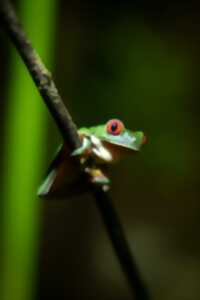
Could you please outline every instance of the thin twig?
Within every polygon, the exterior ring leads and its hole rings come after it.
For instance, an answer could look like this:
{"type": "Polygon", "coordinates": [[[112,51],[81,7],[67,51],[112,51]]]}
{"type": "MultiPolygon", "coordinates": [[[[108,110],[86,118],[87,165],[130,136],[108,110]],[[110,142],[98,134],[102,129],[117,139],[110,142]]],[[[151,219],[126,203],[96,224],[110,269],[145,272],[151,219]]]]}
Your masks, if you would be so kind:
{"type": "Polygon", "coordinates": [[[132,289],[133,293],[133,299],[138,300],[150,300],[150,296],[146,286],[143,281],[141,277],[135,260],[127,242],[123,229],[116,211],[108,194],[103,192],[102,190],[93,190],[94,195],[100,212],[104,221],[106,228],[111,240],[117,256],[129,284],[132,289]]]}
{"type": "MultiPolygon", "coordinates": [[[[6,32],[17,49],[30,73],[42,97],[45,102],[65,141],[71,150],[73,150],[80,146],[81,142],[77,132],[77,128],[72,119],[60,96],[50,73],[44,65],[28,39],[22,27],[10,2],[5,0],[1,0],[0,9],[0,20],[3,28],[6,32]]],[[[94,184],[88,182],[87,174],[84,175],[85,182],[88,186],[90,191],[96,200],[97,206],[103,218],[105,225],[122,268],[130,286],[132,288],[134,299],[141,300],[149,300],[150,298],[146,288],[141,278],[136,264],[125,237],[123,229],[113,205],[109,194],[100,187],[94,184]]]]}

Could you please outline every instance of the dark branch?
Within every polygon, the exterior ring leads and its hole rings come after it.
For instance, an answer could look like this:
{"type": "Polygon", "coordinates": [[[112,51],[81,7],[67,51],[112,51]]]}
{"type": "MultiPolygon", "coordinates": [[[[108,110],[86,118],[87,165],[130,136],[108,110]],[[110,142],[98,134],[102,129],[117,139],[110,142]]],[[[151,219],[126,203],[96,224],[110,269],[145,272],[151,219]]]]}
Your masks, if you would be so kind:
{"type": "MultiPolygon", "coordinates": [[[[25,33],[20,23],[10,2],[5,0],[1,0],[0,9],[0,20],[3,28],[7,33],[20,54],[32,77],[39,91],[68,146],[73,150],[79,146],[81,142],[75,125],[69,113],[60,96],[49,71],[46,68],[38,55],[27,38],[25,33]]],[[[134,299],[141,300],[148,300],[149,296],[138,271],[137,266],[132,255],[125,237],[121,224],[113,206],[109,195],[100,187],[88,182],[88,175],[85,173],[84,177],[90,191],[96,199],[97,205],[104,221],[105,225],[122,268],[133,291],[134,299]]]]}
{"type": "Polygon", "coordinates": [[[150,300],[150,296],[146,287],[141,277],[138,269],[137,264],[132,254],[124,234],[124,232],[116,211],[108,194],[105,193],[101,190],[97,190],[93,189],[93,193],[95,197],[97,205],[104,221],[106,228],[111,240],[117,256],[129,284],[132,289],[134,295],[133,299],[138,300],[150,300]]]}

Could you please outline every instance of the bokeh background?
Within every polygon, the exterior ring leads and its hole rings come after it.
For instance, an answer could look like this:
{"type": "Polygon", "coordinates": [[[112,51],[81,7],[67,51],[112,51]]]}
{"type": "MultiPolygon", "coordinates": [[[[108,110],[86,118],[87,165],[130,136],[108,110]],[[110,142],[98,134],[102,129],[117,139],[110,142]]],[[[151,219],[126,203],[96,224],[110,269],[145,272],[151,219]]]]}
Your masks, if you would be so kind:
{"type": "MultiPolygon", "coordinates": [[[[51,71],[64,100],[78,126],[89,126],[106,122],[110,118],[119,117],[129,129],[145,131],[149,141],[139,154],[127,158],[112,168],[112,196],[143,278],[154,300],[198,300],[200,293],[200,238],[199,167],[200,91],[199,87],[200,45],[200,9],[197,1],[191,1],[186,4],[174,1],[104,1],[18,0],[15,5],[26,30],[42,58],[51,71]]],[[[1,153],[0,164],[1,168],[0,239],[0,300],[77,299],[112,299],[119,300],[132,299],[131,295],[92,197],[86,195],[61,201],[43,201],[34,196],[61,138],[53,121],[34,86],[20,58],[2,30],[0,36],[0,73],[1,153]]]]}

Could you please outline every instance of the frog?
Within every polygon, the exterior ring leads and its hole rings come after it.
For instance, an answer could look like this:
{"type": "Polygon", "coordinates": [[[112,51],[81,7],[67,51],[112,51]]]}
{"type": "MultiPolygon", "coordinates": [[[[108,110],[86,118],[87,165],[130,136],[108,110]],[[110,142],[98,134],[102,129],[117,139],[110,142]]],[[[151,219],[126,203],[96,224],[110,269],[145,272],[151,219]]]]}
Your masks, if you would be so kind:
{"type": "Polygon", "coordinates": [[[118,119],[111,119],[104,124],[90,127],[83,127],[78,130],[78,134],[82,145],[70,153],[69,149],[65,143],[61,144],[51,164],[47,173],[47,177],[39,188],[38,193],[39,196],[46,196],[59,189],[60,186],[65,184],[65,178],[67,174],[74,178],[70,170],[76,167],[73,164],[73,158],[79,158],[80,164],[83,165],[87,164],[85,170],[89,175],[90,181],[101,186],[105,189],[108,189],[110,185],[110,179],[103,170],[109,165],[118,162],[120,159],[129,154],[140,151],[141,147],[147,142],[147,138],[142,131],[134,131],[127,129],[122,121],[118,119]],[[71,169],[69,166],[71,161],[71,169]]]}

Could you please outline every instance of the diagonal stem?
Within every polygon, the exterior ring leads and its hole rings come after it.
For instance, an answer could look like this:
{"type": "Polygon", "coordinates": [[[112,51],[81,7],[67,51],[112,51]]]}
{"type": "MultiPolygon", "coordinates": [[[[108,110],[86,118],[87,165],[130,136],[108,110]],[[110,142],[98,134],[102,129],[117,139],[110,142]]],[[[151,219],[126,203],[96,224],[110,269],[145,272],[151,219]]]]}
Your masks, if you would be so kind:
{"type": "MultiPolygon", "coordinates": [[[[32,46],[23,29],[10,2],[5,0],[1,0],[0,9],[0,20],[2,28],[4,29],[17,49],[30,73],[38,89],[61,133],[65,141],[71,150],[73,150],[80,146],[81,141],[78,135],[76,126],[73,121],[68,111],[61,98],[50,73],[45,67],[37,53],[32,46]]],[[[100,187],[88,182],[87,173],[84,174],[85,183],[89,188],[95,199],[113,246],[122,269],[133,292],[134,299],[141,300],[149,300],[150,298],[139,272],[134,258],[131,252],[125,236],[124,231],[113,205],[109,194],[100,187]]]]}
{"type": "Polygon", "coordinates": [[[112,201],[108,194],[103,192],[102,190],[92,189],[92,191],[96,200],[97,206],[101,214],[109,236],[112,242],[113,248],[114,248],[122,269],[133,292],[133,299],[138,300],[150,300],[150,296],[145,284],[142,279],[135,260],[129,246],[124,233],[123,229],[116,211],[112,203],[112,201]]]}

